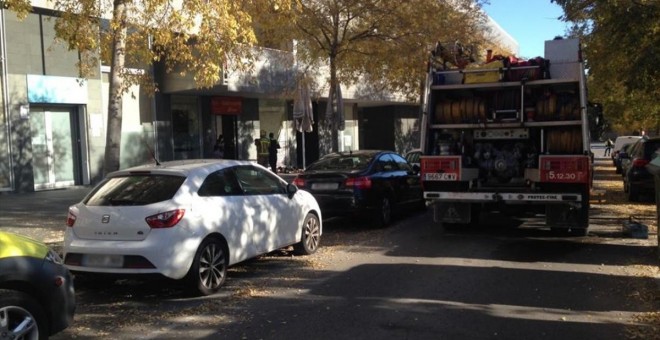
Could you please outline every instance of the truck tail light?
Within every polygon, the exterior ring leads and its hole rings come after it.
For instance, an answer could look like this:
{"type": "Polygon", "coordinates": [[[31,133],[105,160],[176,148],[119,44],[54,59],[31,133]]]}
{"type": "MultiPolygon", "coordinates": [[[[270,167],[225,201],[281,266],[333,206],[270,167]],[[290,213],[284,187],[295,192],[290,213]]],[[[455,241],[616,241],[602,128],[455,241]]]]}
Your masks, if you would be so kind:
{"type": "Polygon", "coordinates": [[[352,187],[358,189],[370,189],[372,186],[372,182],[370,178],[368,177],[358,177],[354,178],[350,178],[346,179],[345,184],[346,187],[352,187]]]}
{"type": "Polygon", "coordinates": [[[169,228],[174,226],[183,218],[185,211],[184,209],[179,209],[160,213],[150,216],[145,219],[147,223],[150,227],[155,229],[162,228],[169,228]]]}

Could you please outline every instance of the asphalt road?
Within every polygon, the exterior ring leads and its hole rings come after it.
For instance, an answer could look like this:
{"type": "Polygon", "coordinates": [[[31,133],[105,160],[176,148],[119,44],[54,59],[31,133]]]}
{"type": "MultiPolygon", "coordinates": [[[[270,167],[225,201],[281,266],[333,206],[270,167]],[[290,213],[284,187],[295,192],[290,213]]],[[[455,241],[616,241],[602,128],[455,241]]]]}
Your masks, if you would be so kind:
{"type": "Polygon", "coordinates": [[[231,268],[226,288],[216,296],[190,299],[176,283],[160,279],[77,280],[78,308],[75,325],[53,339],[287,339],[604,339],[627,338],[637,314],[658,309],[657,301],[647,301],[637,293],[657,288],[653,279],[641,276],[636,267],[657,265],[651,241],[619,238],[608,226],[594,227],[589,237],[569,238],[555,237],[549,231],[529,228],[511,228],[515,221],[492,220],[491,226],[460,232],[446,232],[430,222],[429,212],[411,215],[386,229],[374,230],[344,220],[326,224],[324,246],[319,253],[309,257],[294,257],[285,250],[231,268]]]}

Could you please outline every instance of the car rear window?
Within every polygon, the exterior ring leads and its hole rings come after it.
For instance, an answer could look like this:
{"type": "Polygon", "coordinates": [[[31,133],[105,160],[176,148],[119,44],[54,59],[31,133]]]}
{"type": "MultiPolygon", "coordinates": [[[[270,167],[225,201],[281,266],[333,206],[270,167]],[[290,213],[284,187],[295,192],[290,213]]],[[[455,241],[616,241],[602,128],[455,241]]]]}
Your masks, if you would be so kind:
{"type": "Polygon", "coordinates": [[[117,177],[110,178],[100,184],[86,199],[83,203],[89,206],[133,206],[146,205],[171,199],[180,187],[184,181],[186,177],[167,175],[131,175],[127,176],[117,177]]]}
{"type": "Polygon", "coordinates": [[[647,141],[644,145],[644,158],[647,159],[651,159],[656,152],[660,151],[660,140],[650,140],[652,141],[647,141]]]}
{"type": "Polygon", "coordinates": [[[373,158],[373,154],[368,154],[352,155],[346,154],[348,155],[335,155],[321,158],[316,162],[309,166],[306,170],[311,170],[315,171],[322,170],[357,171],[365,170],[373,158]]]}

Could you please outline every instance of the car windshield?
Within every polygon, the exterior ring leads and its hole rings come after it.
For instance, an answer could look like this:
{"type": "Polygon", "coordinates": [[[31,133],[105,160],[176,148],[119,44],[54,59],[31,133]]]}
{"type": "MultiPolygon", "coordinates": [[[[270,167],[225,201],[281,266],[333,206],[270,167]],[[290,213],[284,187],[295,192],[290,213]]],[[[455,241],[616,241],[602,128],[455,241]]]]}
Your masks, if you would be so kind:
{"type": "Polygon", "coordinates": [[[127,206],[146,205],[167,200],[172,198],[186,178],[181,176],[161,175],[130,175],[128,176],[114,177],[105,181],[94,190],[83,203],[89,206],[127,206]]]}
{"type": "Polygon", "coordinates": [[[360,171],[366,169],[373,158],[374,154],[333,154],[322,158],[308,167],[306,170],[315,171],[337,170],[340,171],[360,171]]]}

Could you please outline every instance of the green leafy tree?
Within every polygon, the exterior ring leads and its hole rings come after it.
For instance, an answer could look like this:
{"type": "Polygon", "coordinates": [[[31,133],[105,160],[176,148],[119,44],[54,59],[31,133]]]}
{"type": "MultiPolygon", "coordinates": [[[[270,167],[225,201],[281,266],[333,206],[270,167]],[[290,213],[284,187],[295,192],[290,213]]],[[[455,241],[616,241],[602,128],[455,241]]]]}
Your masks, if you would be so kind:
{"type": "MultiPolygon", "coordinates": [[[[478,46],[485,41],[484,15],[480,7],[480,1],[466,0],[447,1],[429,0],[414,0],[400,1],[378,0],[302,0],[295,3],[285,21],[269,20],[278,27],[272,26],[268,33],[286,40],[295,39],[298,43],[296,51],[298,60],[309,67],[327,65],[329,69],[327,88],[336,89],[338,84],[355,84],[368,82],[372,93],[396,92],[406,94],[410,98],[420,98],[420,79],[424,79],[429,53],[437,41],[457,41],[478,46]]],[[[330,126],[333,152],[338,150],[338,126],[334,117],[330,126]]]]}
{"type": "Polygon", "coordinates": [[[590,99],[603,104],[606,118],[614,130],[621,133],[629,133],[645,129],[660,133],[660,111],[657,106],[660,96],[660,48],[660,0],[552,0],[564,8],[562,19],[572,24],[572,34],[582,39],[584,56],[588,68],[590,99]]]}
{"type": "MultiPolygon", "coordinates": [[[[89,77],[98,67],[100,62],[110,63],[111,68],[104,173],[119,170],[122,114],[121,98],[133,84],[141,84],[151,91],[156,91],[157,87],[149,72],[136,72],[132,69],[148,69],[154,62],[163,62],[167,72],[191,73],[197,87],[211,87],[220,80],[223,64],[249,68],[253,59],[252,48],[256,41],[251,11],[257,8],[275,8],[286,10],[292,5],[288,0],[246,0],[242,1],[222,0],[191,0],[179,1],[155,0],[53,0],[53,7],[59,14],[55,24],[57,38],[72,50],[79,50],[81,57],[78,65],[81,78],[89,77]],[[227,63],[232,59],[242,62],[227,63]]],[[[18,13],[19,17],[25,17],[31,8],[29,0],[7,0],[2,3],[5,7],[18,13]]]]}

